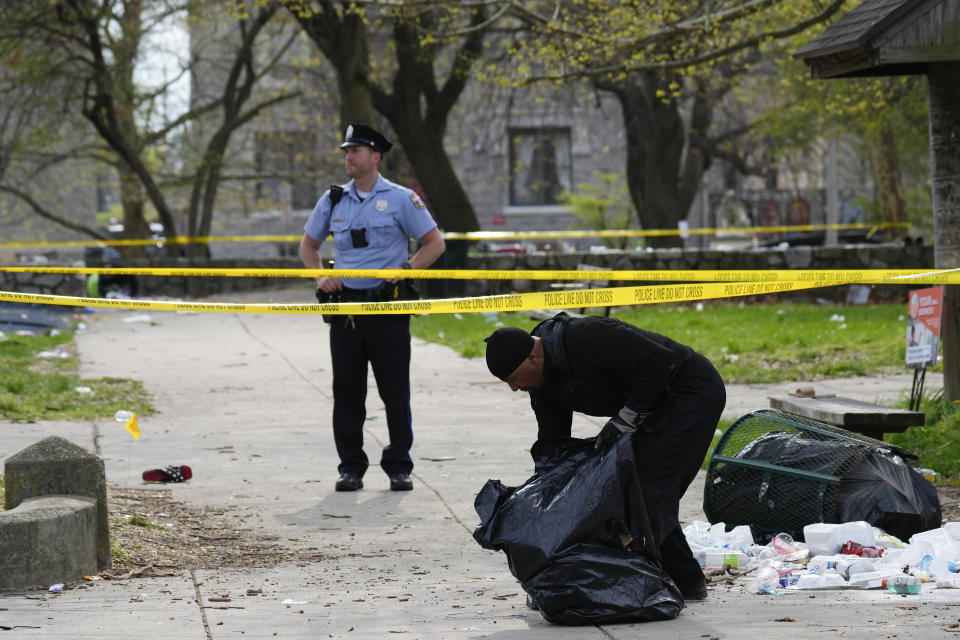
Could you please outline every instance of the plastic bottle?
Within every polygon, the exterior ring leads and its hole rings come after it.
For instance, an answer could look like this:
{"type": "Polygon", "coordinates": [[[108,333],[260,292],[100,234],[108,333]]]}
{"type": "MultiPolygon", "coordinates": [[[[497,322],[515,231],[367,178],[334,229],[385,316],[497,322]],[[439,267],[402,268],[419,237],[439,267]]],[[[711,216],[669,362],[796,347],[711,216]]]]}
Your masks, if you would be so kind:
{"type": "Polygon", "coordinates": [[[717,550],[707,551],[705,555],[705,568],[710,569],[717,569],[727,565],[734,569],[745,568],[750,558],[749,556],[741,552],[731,551],[721,549],[717,550]]]}
{"type": "Polygon", "coordinates": [[[908,594],[915,595],[920,593],[922,588],[922,582],[918,577],[903,575],[890,577],[883,580],[882,587],[893,593],[902,594],[908,594]]]}

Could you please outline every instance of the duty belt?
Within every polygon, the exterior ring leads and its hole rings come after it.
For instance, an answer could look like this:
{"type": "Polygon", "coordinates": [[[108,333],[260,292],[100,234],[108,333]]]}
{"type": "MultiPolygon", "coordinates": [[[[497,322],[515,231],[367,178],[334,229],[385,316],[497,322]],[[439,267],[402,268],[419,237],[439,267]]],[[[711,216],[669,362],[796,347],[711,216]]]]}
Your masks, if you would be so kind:
{"type": "Polygon", "coordinates": [[[377,287],[369,289],[351,289],[346,287],[335,294],[339,302],[381,302],[389,300],[387,292],[383,287],[377,287]]]}

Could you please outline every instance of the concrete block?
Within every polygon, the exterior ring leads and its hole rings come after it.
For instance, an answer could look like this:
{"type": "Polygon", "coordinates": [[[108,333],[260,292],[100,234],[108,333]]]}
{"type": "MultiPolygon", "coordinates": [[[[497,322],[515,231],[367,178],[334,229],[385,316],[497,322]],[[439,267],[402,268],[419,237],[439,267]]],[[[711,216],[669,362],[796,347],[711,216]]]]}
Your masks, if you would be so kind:
{"type": "Polygon", "coordinates": [[[43,496],[25,500],[12,510],[0,512],[0,573],[0,591],[17,590],[79,580],[84,576],[97,573],[98,565],[97,501],[93,498],[72,496],[43,496]]]}
{"type": "Polygon", "coordinates": [[[18,452],[5,461],[6,509],[11,510],[29,498],[51,495],[68,495],[88,497],[96,500],[97,518],[97,565],[101,570],[111,567],[109,531],[104,463],[98,456],[58,436],[50,436],[18,452]]]}

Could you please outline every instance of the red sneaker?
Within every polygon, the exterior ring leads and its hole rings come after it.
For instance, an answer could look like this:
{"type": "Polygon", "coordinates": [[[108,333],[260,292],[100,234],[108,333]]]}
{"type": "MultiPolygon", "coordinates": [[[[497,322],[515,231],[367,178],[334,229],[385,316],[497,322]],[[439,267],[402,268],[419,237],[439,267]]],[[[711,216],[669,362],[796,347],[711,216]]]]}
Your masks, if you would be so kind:
{"type": "Polygon", "coordinates": [[[142,477],[145,482],[183,482],[192,478],[192,471],[190,467],[185,465],[168,465],[158,469],[154,469],[143,472],[142,477]]]}

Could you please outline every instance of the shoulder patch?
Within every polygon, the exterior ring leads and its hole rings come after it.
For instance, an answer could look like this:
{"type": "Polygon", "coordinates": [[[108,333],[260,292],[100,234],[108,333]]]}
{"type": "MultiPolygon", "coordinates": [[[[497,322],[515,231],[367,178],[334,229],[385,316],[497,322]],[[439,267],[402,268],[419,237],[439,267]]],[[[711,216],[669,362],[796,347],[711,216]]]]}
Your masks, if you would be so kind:
{"type": "Polygon", "coordinates": [[[410,199],[414,206],[418,209],[425,209],[425,205],[419,196],[415,193],[410,193],[410,199]]]}

